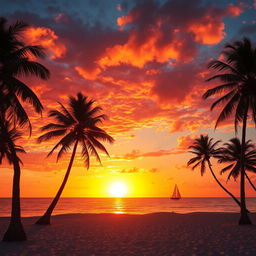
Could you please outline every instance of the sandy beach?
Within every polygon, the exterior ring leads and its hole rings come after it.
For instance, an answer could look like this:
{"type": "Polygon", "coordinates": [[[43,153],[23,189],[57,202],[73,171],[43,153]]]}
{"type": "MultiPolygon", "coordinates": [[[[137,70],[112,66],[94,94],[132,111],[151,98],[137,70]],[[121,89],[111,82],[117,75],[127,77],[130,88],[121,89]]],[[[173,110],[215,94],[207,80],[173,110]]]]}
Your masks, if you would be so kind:
{"type": "MultiPolygon", "coordinates": [[[[41,226],[33,225],[37,218],[33,217],[23,218],[23,222],[28,235],[29,240],[22,243],[0,243],[0,255],[17,255],[21,256],[42,255],[61,255],[106,256],[137,256],[148,255],[152,256],[197,255],[252,255],[256,256],[256,245],[255,241],[256,233],[256,226],[238,226],[237,222],[239,215],[232,213],[195,213],[187,214],[165,213],[156,213],[144,215],[126,215],[104,214],[71,214],[52,216],[52,225],[48,226],[41,226]]],[[[0,220],[0,235],[2,236],[8,225],[8,218],[1,217],[0,220]]],[[[256,224],[256,214],[251,214],[252,219],[256,224]]]]}

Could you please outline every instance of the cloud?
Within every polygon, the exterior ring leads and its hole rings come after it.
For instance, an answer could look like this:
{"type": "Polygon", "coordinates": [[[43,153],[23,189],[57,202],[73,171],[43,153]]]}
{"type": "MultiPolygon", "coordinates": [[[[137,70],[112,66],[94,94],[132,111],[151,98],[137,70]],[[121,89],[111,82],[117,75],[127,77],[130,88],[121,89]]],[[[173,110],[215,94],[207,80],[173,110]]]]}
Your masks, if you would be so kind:
{"type": "Polygon", "coordinates": [[[192,145],[196,137],[197,139],[198,135],[185,135],[183,136],[179,136],[177,139],[178,144],[177,145],[176,149],[179,150],[183,150],[187,151],[190,145],[192,145]]]}
{"type": "Polygon", "coordinates": [[[58,40],[59,38],[52,29],[44,27],[29,27],[24,33],[26,43],[32,45],[41,45],[51,53],[51,58],[53,59],[60,58],[64,56],[66,52],[66,48],[65,45],[58,40]]]}
{"type": "Polygon", "coordinates": [[[224,31],[225,25],[223,21],[222,20],[224,16],[234,16],[232,17],[238,16],[243,12],[243,8],[241,4],[237,5],[231,4],[230,3],[226,9],[221,9],[212,7],[210,8],[197,20],[188,25],[188,31],[194,33],[196,41],[203,44],[216,44],[223,40],[225,36],[225,32],[224,31]]]}
{"type": "Polygon", "coordinates": [[[192,88],[196,86],[201,78],[198,77],[198,74],[201,70],[201,65],[196,66],[192,64],[184,64],[182,65],[178,65],[170,70],[166,70],[157,74],[150,76],[155,80],[154,85],[151,90],[151,93],[156,95],[162,101],[180,102],[185,99],[187,95],[191,92],[192,88]]]}
{"type": "MultiPolygon", "coordinates": [[[[164,149],[158,151],[146,152],[143,153],[138,150],[133,150],[129,153],[126,154],[122,156],[114,156],[113,159],[120,159],[129,160],[142,159],[148,157],[159,157],[173,155],[179,154],[183,154],[184,152],[184,148],[178,147],[177,148],[177,149],[164,150],[164,149]]],[[[152,168],[151,171],[152,172],[156,172],[158,171],[154,169],[156,168],[152,168]]]]}
{"type": "Polygon", "coordinates": [[[126,170],[128,169],[124,169],[119,172],[122,173],[129,173],[127,174],[135,173],[139,173],[140,171],[141,170],[135,167],[131,169],[126,170]]]}
{"type": "Polygon", "coordinates": [[[119,173],[126,174],[144,173],[157,173],[159,172],[158,168],[145,169],[141,169],[136,167],[129,169],[123,169],[120,171],[119,172],[119,173]]]}
{"type": "MultiPolygon", "coordinates": [[[[32,25],[26,36],[27,42],[33,44],[42,44],[48,51],[50,57],[41,62],[51,70],[51,79],[47,82],[32,78],[24,79],[32,89],[38,93],[46,111],[56,107],[56,101],[67,102],[68,95],[73,95],[80,91],[92,98],[103,108],[103,112],[109,116],[103,127],[113,135],[121,135],[139,129],[153,126],[156,122],[169,127],[169,132],[191,131],[196,132],[199,128],[211,126],[215,113],[202,113],[210,107],[201,100],[201,95],[206,88],[202,83],[206,65],[209,59],[207,54],[202,57],[200,50],[203,44],[210,45],[222,40],[224,35],[223,21],[224,17],[235,17],[243,12],[243,7],[239,5],[229,5],[222,8],[204,4],[200,1],[174,1],[168,0],[163,3],[150,1],[136,1],[131,4],[120,4],[116,15],[120,15],[117,21],[119,28],[104,26],[100,23],[89,23],[68,11],[63,11],[57,3],[55,8],[48,8],[48,16],[19,11],[10,15],[11,20],[23,19],[32,25]],[[192,25],[199,24],[205,27],[205,31],[196,32],[192,25]],[[211,23],[216,27],[216,31],[210,30],[211,23]]],[[[32,115],[35,135],[38,135],[38,128],[48,121],[32,115]]],[[[165,154],[170,152],[161,152],[165,154]]]]}
{"type": "Polygon", "coordinates": [[[98,64],[103,68],[123,64],[130,64],[140,68],[144,67],[146,63],[153,61],[161,63],[168,62],[172,59],[179,62],[184,63],[191,62],[197,53],[198,44],[218,44],[225,36],[224,30],[225,26],[222,18],[228,16],[239,16],[243,10],[241,5],[230,5],[225,8],[221,8],[210,6],[203,7],[201,1],[192,0],[188,2],[184,0],[176,1],[171,0],[167,1],[163,4],[149,0],[151,1],[136,2],[136,5],[124,16],[118,18],[117,23],[121,31],[126,30],[129,36],[127,42],[123,44],[117,44],[114,46],[106,49],[105,56],[98,60],[98,64]]]}
{"type": "Polygon", "coordinates": [[[149,157],[159,157],[168,155],[172,154],[172,151],[170,150],[161,150],[153,152],[150,152],[142,153],[138,150],[133,150],[133,151],[124,155],[124,159],[132,160],[135,159],[149,157]]]}

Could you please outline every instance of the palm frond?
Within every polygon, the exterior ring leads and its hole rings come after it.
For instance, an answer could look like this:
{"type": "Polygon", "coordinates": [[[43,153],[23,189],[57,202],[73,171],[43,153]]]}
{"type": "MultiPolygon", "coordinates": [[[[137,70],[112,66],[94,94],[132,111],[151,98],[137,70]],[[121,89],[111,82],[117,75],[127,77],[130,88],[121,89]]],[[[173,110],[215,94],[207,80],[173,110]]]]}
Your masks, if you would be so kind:
{"type": "Polygon", "coordinates": [[[227,166],[220,171],[220,174],[222,174],[229,170],[233,167],[233,164],[231,164],[227,166]]]}
{"type": "Polygon", "coordinates": [[[50,111],[48,116],[50,117],[54,117],[57,122],[67,127],[69,127],[73,125],[74,124],[74,120],[69,118],[70,117],[57,110],[52,110],[50,111]]]}
{"type": "MultiPolygon", "coordinates": [[[[74,142],[75,139],[74,132],[71,132],[67,134],[52,148],[52,150],[48,153],[47,157],[51,156],[56,149],[61,146],[66,145],[71,145],[72,141],[74,142]]],[[[58,158],[57,159],[58,161],[58,158]]]]}
{"type": "Polygon", "coordinates": [[[55,130],[58,129],[66,129],[66,126],[61,124],[50,123],[46,125],[41,128],[41,131],[55,130]]]}
{"type": "Polygon", "coordinates": [[[58,130],[53,130],[46,133],[42,135],[38,138],[38,142],[40,143],[44,141],[47,141],[51,139],[59,137],[66,134],[67,132],[67,130],[65,129],[60,129],[58,130]]]}
{"type": "Polygon", "coordinates": [[[88,150],[91,154],[92,155],[94,155],[95,156],[97,161],[101,164],[102,164],[101,161],[101,160],[97,151],[94,146],[91,142],[92,141],[88,140],[86,141],[88,150]]]}
{"type": "Polygon", "coordinates": [[[103,144],[102,144],[92,136],[88,136],[90,140],[94,146],[102,151],[108,156],[109,156],[109,154],[107,150],[106,149],[103,144]]]}
{"type": "Polygon", "coordinates": [[[9,89],[18,96],[21,97],[22,101],[27,101],[32,105],[34,109],[37,113],[41,113],[43,109],[43,107],[40,101],[35,93],[25,84],[19,80],[14,77],[9,77],[3,81],[5,81],[5,83],[8,83],[9,89]]]}
{"type": "Polygon", "coordinates": [[[29,61],[29,60],[25,58],[21,58],[12,63],[14,64],[12,66],[13,73],[14,75],[29,76],[31,75],[36,76],[44,80],[48,79],[50,77],[50,73],[48,69],[46,68],[41,64],[37,62],[33,61],[29,61]]]}
{"type": "Polygon", "coordinates": [[[219,124],[219,123],[225,120],[226,118],[230,117],[230,116],[235,108],[237,103],[239,100],[239,95],[237,92],[230,100],[223,109],[220,114],[216,122],[215,129],[219,124]]]}
{"type": "Polygon", "coordinates": [[[196,162],[197,161],[201,160],[201,156],[199,156],[191,158],[187,163],[187,167],[188,166],[196,162]]]}
{"type": "Polygon", "coordinates": [[[87,147],[87,145],[84,139],[82,142],[82,157],[83,157],[86,168],[89,169],[90,165],[90,158],[89,153],[87,147]]]}
{"type": "Polygon", "coordinates": [[[17,21],[15,24],[10,26],[9,28],[9,32],[12,37],[15,37],[19,35],[28,28],[28,24],[22,21],[17,21]]]}
{"type": "Polygon", "coordinates": [[[236,74],[229,73],[226,73],[222,74],[218,74],[211,77],[207,79],[206,78],[206,82],[213,81],[211,80],[216,80],[216,79],[221,81],[225,83],[229,83],[224,87],[222,89],[222,90],[225,89],[227,90],[228,88],[232,89],[236,87],[238,87],[239,84],[237,84],[241,81],[241,77],[236,74]]]}
{"type": "Polygon", "coordinates": [[[219,71],[228,71],[233,73],[241,77],[243,76],[234,68],[230,65],[224,62],[218,60],[214,60],[212,61],[208,64],[208,68],[212,68],[219,71]]]}
{"type": "Polygon", "coordinates": [[[204,93],[202,97],[204,98],[202,99],[206,99],[214,95],[219,94],[223,94],[221,93],[226,92],[234,89],[238,86],[237,85],[236,83],[225,83],[227,84],[223,84],[208,90],[204,93]]]}
{"type": "Polygon", "coordinates": [[[221,97],[212,104],[210,109],[211,111],[217,106],[220,104],[222,104],[229,100],[231,99],[229,98],[232,98],[236,92],[235,91],[234,89],[233,91],[232,91],[221,97]]]}
{"type": "Polygon", "coordinates": [[[93,129],[88,131],[88,133],[90,137],[95,137],[93,138],[99,139],[103,141],[107,141],[107,142],[112,144],[113,142],[114,144],[114,138],[106,133],[105,131],[97,127],[93,127],[93,129]]]}
{"type": "Polygon", "coordinates": [[[44,58],[45,56],[44,48],[40,46],[32,46],[28,45],[18,49],[12,53],[9,57],[10,59],[14,59],[27,58],[31,55],[37,58],[44,58]]]}

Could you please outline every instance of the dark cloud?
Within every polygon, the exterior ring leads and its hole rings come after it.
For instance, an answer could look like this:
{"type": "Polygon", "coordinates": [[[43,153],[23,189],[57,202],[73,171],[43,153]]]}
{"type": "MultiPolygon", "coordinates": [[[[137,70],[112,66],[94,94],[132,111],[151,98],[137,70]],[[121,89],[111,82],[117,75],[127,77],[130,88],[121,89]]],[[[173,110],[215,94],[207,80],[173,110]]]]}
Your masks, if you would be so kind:
{"type": "Polygon", "coordinates": [[[152,93],[156,95],[163,101],[181,101],[191,92],[192,88],[196,86],[202,80],[198,77],[198,73],[201,71],[200,66],[201,65],[186,64],[181,65],[177,65],[176,67],[170,68],[170,70],[166,70],[158,74],[154,75],[155,84],[152,89],[152,93]]]}

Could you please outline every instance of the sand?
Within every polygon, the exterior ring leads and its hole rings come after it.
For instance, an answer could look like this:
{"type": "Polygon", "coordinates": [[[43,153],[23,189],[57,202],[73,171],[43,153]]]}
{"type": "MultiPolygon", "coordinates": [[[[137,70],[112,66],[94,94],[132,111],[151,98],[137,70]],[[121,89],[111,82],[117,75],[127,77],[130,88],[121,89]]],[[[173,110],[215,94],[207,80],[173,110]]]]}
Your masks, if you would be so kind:
{"type": "MultiPolygon", "coordinates": [[[[33,217],[23,218],[23,221],[29,240],[25,242],[6,243],[0,242],[0,256],[11,255],[26,255],[30,256],[35,255],[66,255],[70,256],[79,255],[88,256],[141,256],[145,255],[156,256],[174,256],[201,255],[205,256],[210,255],[228,255],[232,256],[241,255],[256,255],[256,226],[238,226],[237,222],[240,215],[232,213],[195,213],[187,214],[165,213],[154,213],[156,214],[138,215],[92,214],[72,214],[52,216],[52,225],[48,226],[44,226],[32,225],[37,218],[33,217]]],[[[2,236],[7,227],[9,219],[2,217],[0,220],[0,235],[2,236]]],[[[251,214],[252,219],[256,224],[256,214],[251,214]]]]}

